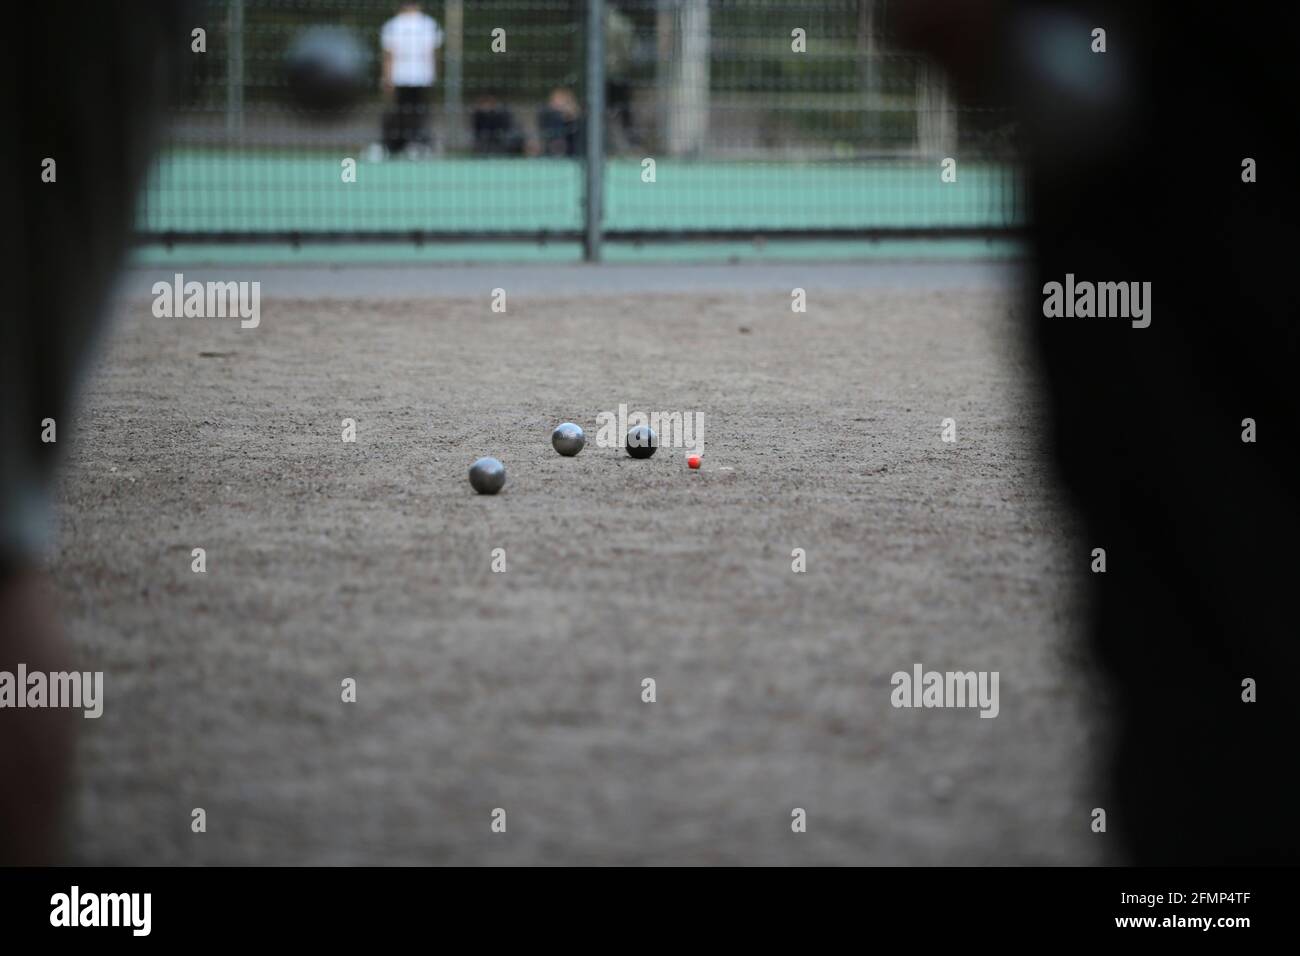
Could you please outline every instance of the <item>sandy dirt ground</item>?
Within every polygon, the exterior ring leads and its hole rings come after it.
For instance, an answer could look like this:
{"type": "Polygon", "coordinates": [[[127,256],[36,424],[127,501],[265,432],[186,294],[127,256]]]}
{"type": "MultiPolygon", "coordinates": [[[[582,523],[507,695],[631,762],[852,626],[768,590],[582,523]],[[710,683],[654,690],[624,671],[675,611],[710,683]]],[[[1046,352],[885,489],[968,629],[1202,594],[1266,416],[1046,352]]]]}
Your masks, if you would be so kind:
{"type": "Polygon", "coordinates": [[[1090,557],[1042,459],[1042,414],[1007,288],[809,292],[808,314],[792,314],[789,291],[675,294],[669,269],[660,294],[519,295],[494,315],[487,296],[408,300],[266,298],[258,330],[220,319],[155,319],[145,298],[125,302],[85,391],[58,494],[60,533],[51,568],[82,666],[105,671],[104,717],[82,723],[70,858],[85,863],[709,863],[954,864],[1107,862],[1106,838],[1089,832],[1089,809],[1102,803],[1103,697],[1080,644],[1077,594],[1090,557]],[[640,462],[594,443],[597,412],[628,408],[705,413],[704,469],[692,473],[676,448],[640,462]],[[1000,672],[1000,714],[892,708],[890,675],[919,663],[927,669],[1000,672]],[[498,497],[475,496],[465,478],[470,461],[488,453],[505,461],[510,482],[498,497]],[[570,419],[592,438],[582,455],[566,460],[550,449],[550,428],[570,419]],[[206,548],[207,573],[190,571],[194,547],[206,548]],[[190,832],[194,807],[207,811],[207,833],[190,832]],[[807,810],[807,833],[791,832],[792,809],[807,810]],[[356,419],[357,442],[341,442],[341,419],[356,419]],[[806,550],[807,573],[792,573],[792,548],[806,550]],[[943,418],[956,419],[957,442],[940,441],[943,418]],[[492,549],[505,548],[507,572],[490,570],[492,549]],[[491,832],[493,809],[506,809],[507,832],[491,832]],[[641,701],[645,677],[657,681],[657,703],[641,701]],[[346,677],[357,681],[356,703],[340,701],[346,677]]]}

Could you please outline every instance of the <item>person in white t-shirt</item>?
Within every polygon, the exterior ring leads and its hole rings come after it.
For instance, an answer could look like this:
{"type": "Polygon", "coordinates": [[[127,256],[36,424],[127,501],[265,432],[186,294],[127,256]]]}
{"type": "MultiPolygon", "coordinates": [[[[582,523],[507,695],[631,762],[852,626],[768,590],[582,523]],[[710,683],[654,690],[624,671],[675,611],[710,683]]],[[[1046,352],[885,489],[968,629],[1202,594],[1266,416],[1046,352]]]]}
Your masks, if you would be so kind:
{"type": "Polygon", "coordinates": [[[432,90],[437,74],[436,51],[443,43],[443,33],[437,21],[423,12],[419,3],[409,2],[402,4],[397,14],[383,25],[381,32],[382,62],[382,80],[384,92],[392,98],[393,108],[385,117],[383,133],[384,145],[390,154],[399,153],[414,144],[427,150],[431,145],[428,117],[432,90]]]}

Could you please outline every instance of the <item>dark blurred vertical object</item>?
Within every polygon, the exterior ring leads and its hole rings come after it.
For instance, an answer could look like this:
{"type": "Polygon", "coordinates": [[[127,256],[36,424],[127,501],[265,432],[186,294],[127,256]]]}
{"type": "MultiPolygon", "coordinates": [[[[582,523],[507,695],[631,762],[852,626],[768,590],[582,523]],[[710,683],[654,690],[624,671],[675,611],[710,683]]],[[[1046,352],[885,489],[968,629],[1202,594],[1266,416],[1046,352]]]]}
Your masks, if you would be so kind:
{"type": "Polygon", "coordinates": [[[1051,399],[1055,461],[1087,524],[1087,546],[1107,549],[1107,573],[1088,574],[1089,551],[1076,555],[1091,595],[1091,641],[1115,685],[1117,735],[1108,819],[1139,863],[1198,864],[1300,862],[1300,777],[1293,766],[1300,711],[1296,682],[1300,664],[1294,578],[1300,553],[1300,478],[1296,471],[1298,288],[1293,277],[1300,192],[1291,176],[1297,151],[1298,17],[1295,5],[1194,2],[1176,4],[1012,4],[955,1],[908,4],[898,25],[907,40],[924,45],[945,62],[966,96],[1004,95],[1017,102],[1029,156],[1036,279],[1026,304],[1051,399]],[[1151,281],[1151,327],[1139,330],[1123,319],[1043,318],[1043,285],[1069,273],[1083,281],[1151,281]],[[1106,29],[1107,53],[1091,52],[1092,30],[1106,29]],[[1258,682],[1258,703],[1241,700],[1245,678],[1258,682]],[[1257,422],[1257,443],[1240,440],[1246,417],[1257,422]],[[1241,180],[1246,157],[1257,162],[1258,182],[1241,180]]]}
{"type": "MultiPolygon", "coordinates": [[[[46,514],[55,457],[75,434],[70,412],[80,372],[92,350],[113,278],[124,258],[164,99],[179,88],[182,67],[191,54],[191,29],[210,26],[194,21],[184,3],[45,0],[8,9],[0,40],[0,112],[11,133],[0,153],[0,359],[0,654],[0,669],[11,670],[21,660],[31,669],[67,665],[51,605],[36,576],[46,542],[46,514]],[[41,422],[48,417],[56,421],[57,443],[43,443],[41,422]]],[[[69,713],[46,710],[0,710],[0,862],[40,862],[50,858],[72,736],[69,713]]]]}

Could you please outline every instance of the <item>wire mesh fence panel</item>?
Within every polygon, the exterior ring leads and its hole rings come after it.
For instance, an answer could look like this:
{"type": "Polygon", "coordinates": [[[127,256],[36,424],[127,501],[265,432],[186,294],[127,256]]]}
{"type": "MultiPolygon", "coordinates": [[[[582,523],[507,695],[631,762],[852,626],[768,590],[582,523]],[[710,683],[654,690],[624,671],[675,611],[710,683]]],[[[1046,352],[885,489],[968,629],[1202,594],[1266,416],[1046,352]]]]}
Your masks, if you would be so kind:
{"type": "Polygon", "coordinates": [[[370,0],[211,0],[198,4],[192,75],[175,109],[143,202],[139,226],[144,239],[372,238],[579,235],[584,225],[586,123],[604,127],[602,228],[613,239],[719,233],[997,232],[1024,223],[1013,123],[1001,109],[958,109],[941,74],[924,59],[890,45],[886,0],[606,0],[603,29],[603,116],[587,116],[587,0],[449,0],[420,4],[370,0]]]}
{"type": "Polygon", "coordinates": [[[830,0],[814,3],[779,0],[621,0],[611,4],[609,37],[623,33],[621,60],[607,56],[612,150],[608,176],[607,227],[616,230],[751,230],[756,231],[1004,229],[1023,223],[1010,115],[998,109],[957,109],[942,74],[925,59],[890,46],[885,3],[880,0],[830,0]]]}
{"type": "Polygon", "coordinates": [[[196,53],[190,85],[176,109],[144,200],[140,229],[148,234],[226,234],[236,238],[284,232],[349,234],[546,232],[578,229],[582,218],[581,157],[569,145],[580,122],[578,82],[582,74],[581,0],[474,0],[419,5],[370,0],[230,0],[200,5],[199,25],[207,34],[206,53],[196,53]],[[552,124],[540,135],[539,118],[552,124]]]}

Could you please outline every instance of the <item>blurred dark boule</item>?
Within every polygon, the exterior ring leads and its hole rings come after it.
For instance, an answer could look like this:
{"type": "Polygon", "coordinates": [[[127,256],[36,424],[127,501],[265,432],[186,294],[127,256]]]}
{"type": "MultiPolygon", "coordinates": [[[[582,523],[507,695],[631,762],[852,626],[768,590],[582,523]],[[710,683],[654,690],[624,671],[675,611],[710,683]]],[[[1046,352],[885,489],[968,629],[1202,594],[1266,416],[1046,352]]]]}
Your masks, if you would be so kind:
{"type": "Polygon", "coordinates": [[[285,57],[288,90],[294,104],[319,119],[337,118],[355,106],[366,90],[370,64],[370,54],[354,33],[348,28],[336,26],[313,26],[301,30],[289,45],[285,57]]]}

